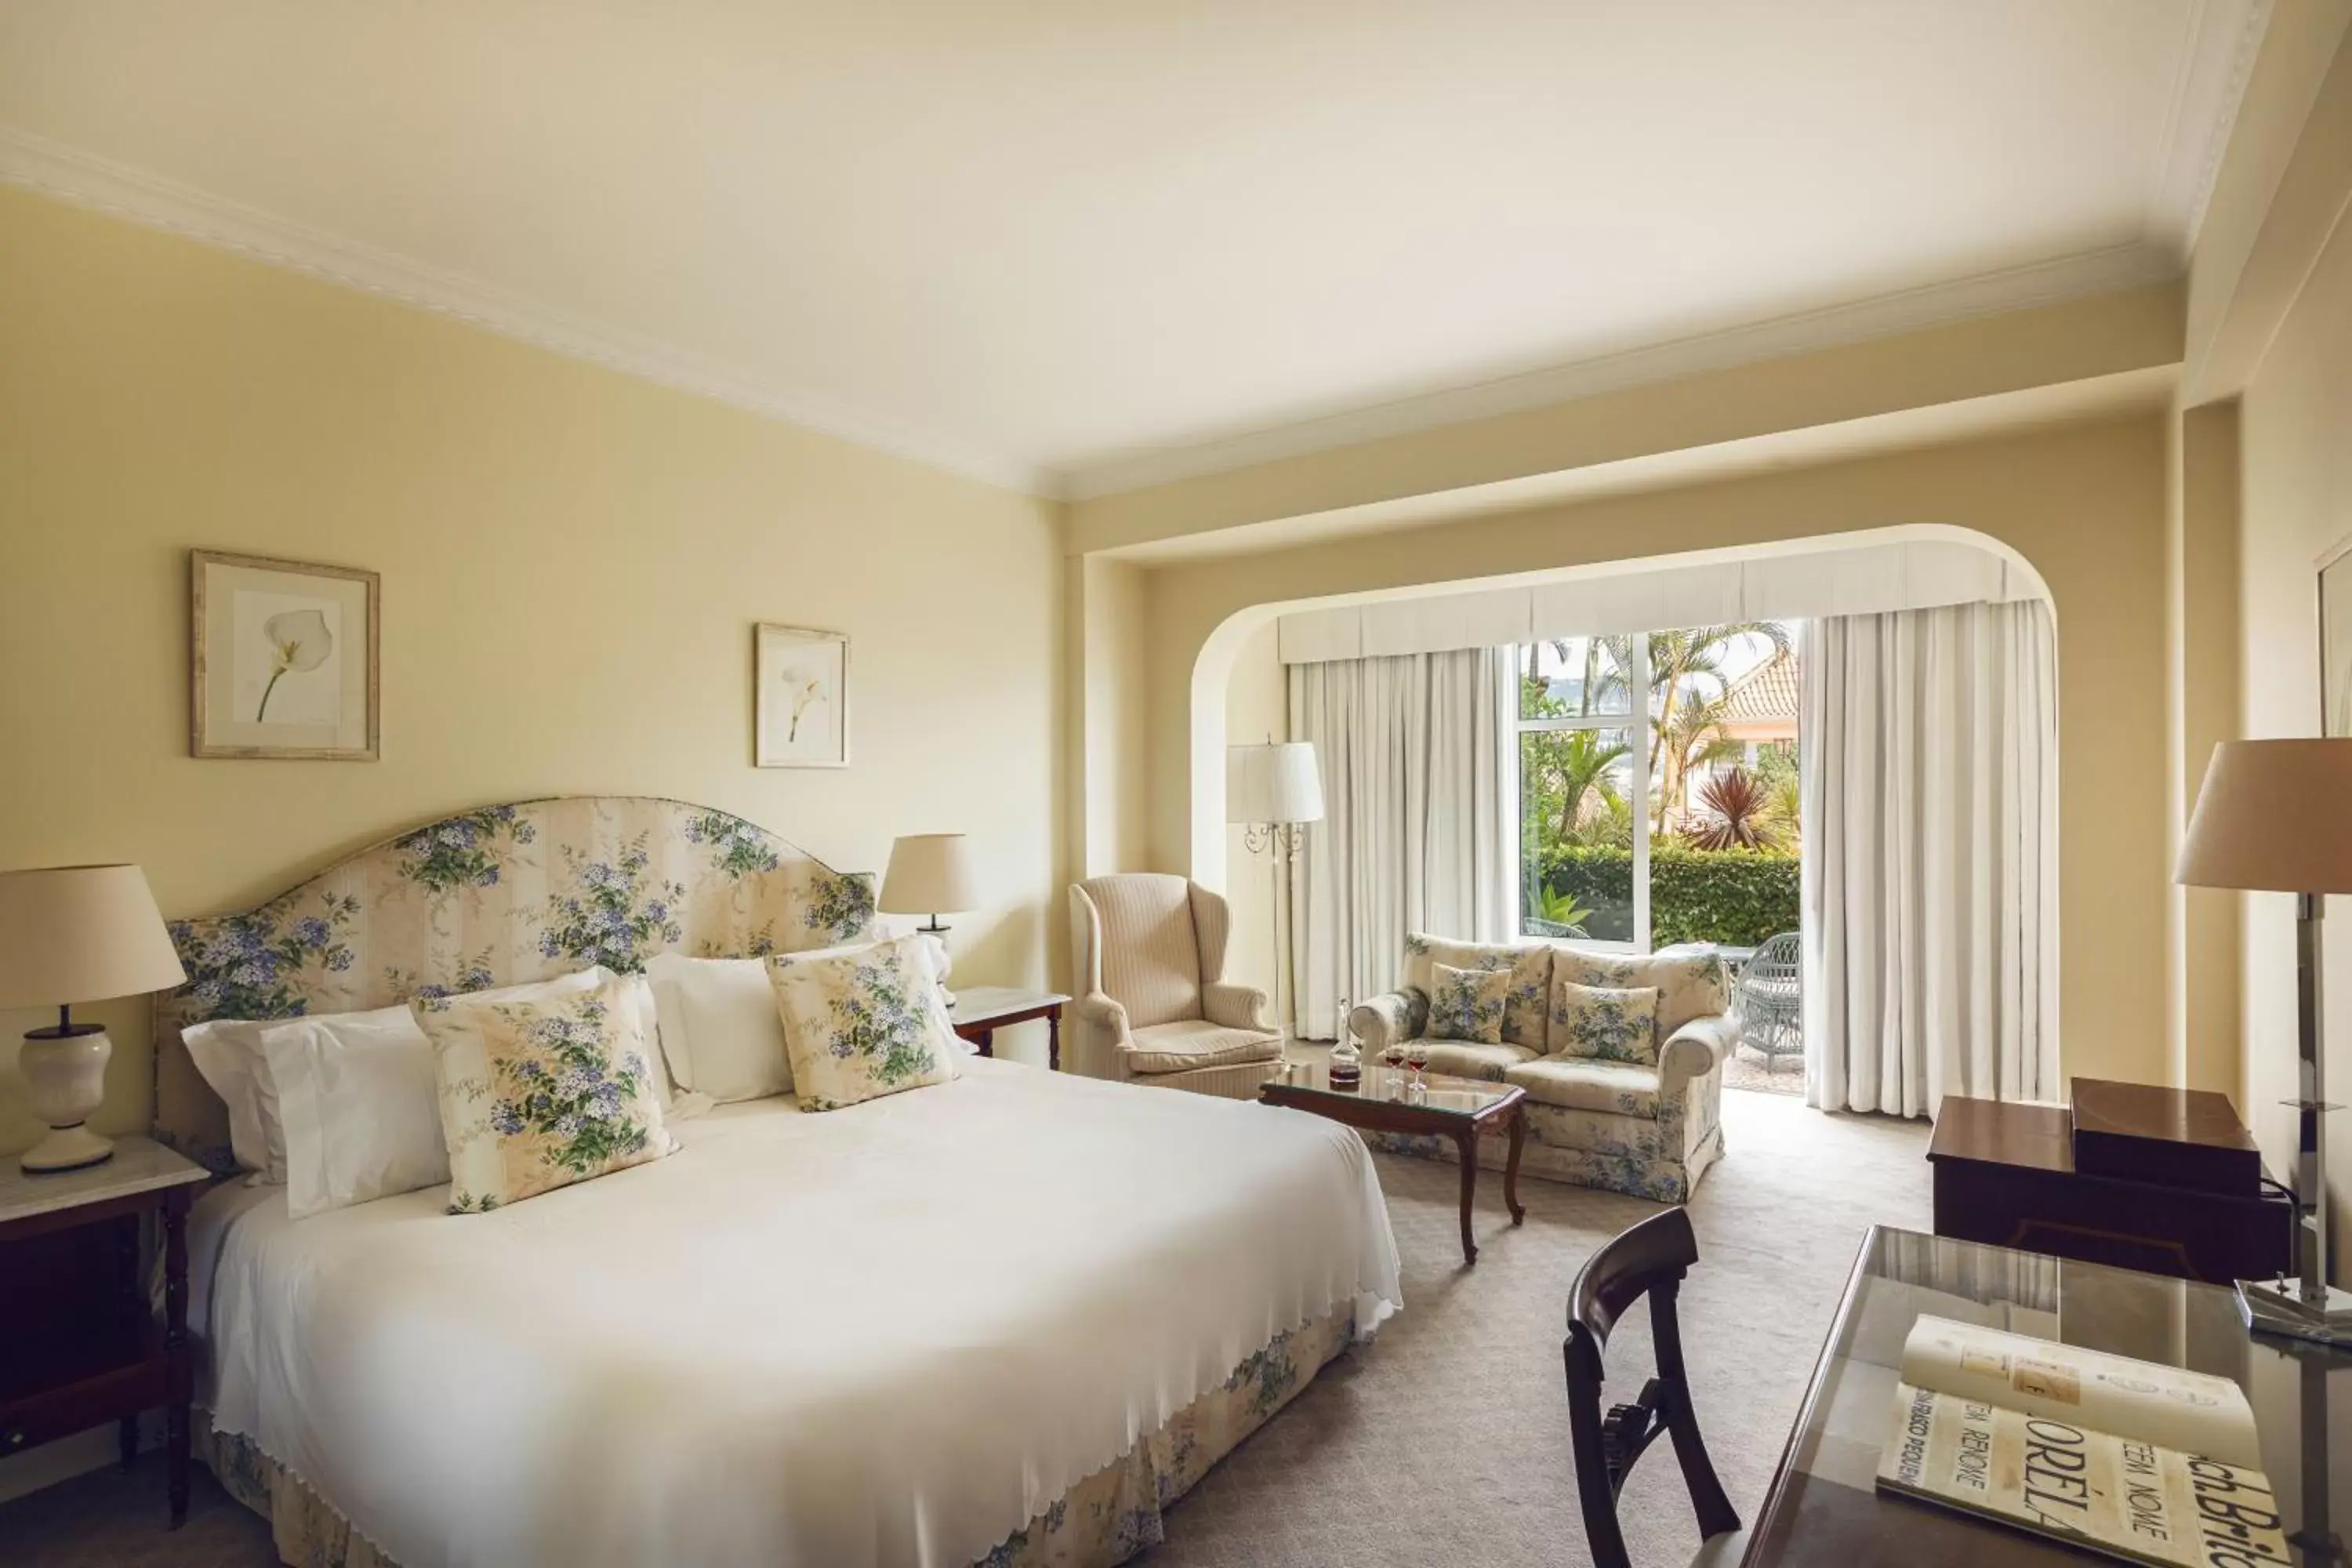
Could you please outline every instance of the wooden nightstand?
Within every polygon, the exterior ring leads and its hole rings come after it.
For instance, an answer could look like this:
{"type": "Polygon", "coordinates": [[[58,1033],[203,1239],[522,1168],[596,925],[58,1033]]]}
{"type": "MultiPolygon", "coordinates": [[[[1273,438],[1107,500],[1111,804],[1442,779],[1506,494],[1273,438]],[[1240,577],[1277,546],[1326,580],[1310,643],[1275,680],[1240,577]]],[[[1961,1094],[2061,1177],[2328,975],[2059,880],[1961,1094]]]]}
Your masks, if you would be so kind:
{"type": "Polygon", "coordinates": [[[145,1137],[121,1137],[110,1160],[84,1169],[40,1175],[23,1173],[10,1157],[0,1163],[0,1457],[113,1420],[118,1423],[124,1463],[133,1456],[139,1413],[160,1405],[165,1407],[168,1494],[173,1529],[184,1522],[189,1488],[191,1364],[186,1331],[187,1269],[184,1219],[207,1171],[145,1137]],[[140,1218],[158,1214],[165,1267],[164,1317],[160,1326],[150,1309],[140,1261],[140,1218]]]}
{"type": "Polygon", "coordinates": [[[1059,1036],[1062,1009],[1070,998],[1064,994],[992,986],[958,988],[950,1016],[956,1034],[976,1046],[981,1055],[993,1057],[992,1037],[995,1028],[1041,1018],[1047,1020],[1049,1034],[1049,1070],[1059,1070],[1059,1036]]]}

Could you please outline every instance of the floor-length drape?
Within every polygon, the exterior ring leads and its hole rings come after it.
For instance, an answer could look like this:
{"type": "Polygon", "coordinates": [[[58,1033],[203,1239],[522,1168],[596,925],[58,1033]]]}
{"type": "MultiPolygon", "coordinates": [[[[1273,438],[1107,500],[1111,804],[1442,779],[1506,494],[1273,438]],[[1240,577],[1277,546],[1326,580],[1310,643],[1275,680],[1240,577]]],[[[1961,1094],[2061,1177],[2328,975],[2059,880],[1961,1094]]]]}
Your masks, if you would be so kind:
{"type": "Polygon", "coordinates": [[[1931,1116],[1945,1093],[2008,1100],[2053,1098],[2057,1087],[2056,721],[2053,632],[2048,605],[2033,601],[1822,618],[1804,625],[1801,745],[1803,1010],[1810,1103],[1822,1108],[1931,1116]]]}
{"type": "Polygon", "coordinates": [[[1393,988],[1401,970],[1404,933],[1421,929],[1474,940],[1497,940],[1507,903],[1501,820],[1501,662],[1505,650],[1479,649],[1297,664],[1289,671],[1291,735],[1316,745],[1325,797],[1325,819],[1311,829],[1293,872],[1291,952],[1299,1032],[1309,1038],[1332,1037],[1338,999],[1361,1000],[1393,988]]]}

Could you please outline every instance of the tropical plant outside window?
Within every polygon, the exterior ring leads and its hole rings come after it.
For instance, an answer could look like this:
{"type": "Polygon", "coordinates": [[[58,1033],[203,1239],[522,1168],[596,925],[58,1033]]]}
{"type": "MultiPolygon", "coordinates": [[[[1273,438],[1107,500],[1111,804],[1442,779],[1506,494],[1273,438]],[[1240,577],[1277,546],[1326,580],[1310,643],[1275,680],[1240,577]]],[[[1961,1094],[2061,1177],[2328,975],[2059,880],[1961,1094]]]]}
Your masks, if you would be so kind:
{"type": "Polygon", "coordinates": [[[1791,626],[1780,622],[1745,622],[1614,637],[1551,638],[1520,647],[1510,667],[1517,734],[1520,928],[1526,935],[1580,938],[1641,950],[1696,940],[1748,947],[1797,925],[1799,875],[1795,655],[1791,626]]]}

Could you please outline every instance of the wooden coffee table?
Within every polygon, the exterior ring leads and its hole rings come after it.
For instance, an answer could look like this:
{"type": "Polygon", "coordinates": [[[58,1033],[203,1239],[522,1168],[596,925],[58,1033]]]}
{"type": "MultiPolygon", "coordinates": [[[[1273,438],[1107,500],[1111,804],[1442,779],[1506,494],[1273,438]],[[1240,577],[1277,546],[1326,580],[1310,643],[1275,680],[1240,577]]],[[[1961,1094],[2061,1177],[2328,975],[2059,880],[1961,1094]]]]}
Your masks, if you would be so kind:
{"type": "Polygon", "coordinates": [[[1294,1063],[1287,1077],[1270,1079],[1260,1089],[1261,1102],[1303,1110],[1368,1131],[1449,1137],[1456,1144],[1461,1163],[1460,1231],[1465,1265],[1475,1265],[1479,1252],[1472,1236],[1471,1216],[1477,1176],[1476,1141],[1481,1130],[1498,1121],[1507,1125],[1509,1140],[1504,1194],[1514,1226],[1523,1223],[1526,1212],[1517,1196],[1517,1176],[1525,1133],[1524,1089],[1517,1086],[1429,1074],[1425,1100],[1408,1099],[1409,1072],[1377,1063],[1365,1063],[1359,1085],[1337,1088],[1330,1081],[1328,1063],[1294,1063]]]}

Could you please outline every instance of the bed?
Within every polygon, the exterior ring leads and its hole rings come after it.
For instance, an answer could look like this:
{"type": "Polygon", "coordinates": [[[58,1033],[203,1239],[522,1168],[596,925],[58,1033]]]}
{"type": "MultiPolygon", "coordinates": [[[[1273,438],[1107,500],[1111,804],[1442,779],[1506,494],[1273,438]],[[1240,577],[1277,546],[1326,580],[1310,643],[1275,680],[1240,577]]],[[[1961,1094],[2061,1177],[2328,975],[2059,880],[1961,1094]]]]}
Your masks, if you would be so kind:
{"type": "MultiPolygon", "coordinates": [[[[293,1220],[280,1189],[227,1182],[202,1199],[191,1222],[191,1324],[198,1343],[199,1447],[232,1494],[268,1515],[285,1562],[354,1564],[666,1563],[1112,1564],[1162,1539],[1164,1509],[1399,1304],[1395,1248],[1370,1156],[1345,1128],[1272,1108],[1096,1082],[974,1058],[954,1081],[817,1115],[777,1097],[677,1122],[679,1153],[484,1215],[445,1215],[446,1189],[426,1189],[293,1220]]],[[[178,1026],[199,1018],[382,1006],[405,994],[540,979],[583,961],[630,970],[656,952],[782,952],[853,940],[871,929],[871,890],[739,818],[671,802],[601,798],[500,805],[404,834],[247,912],[174,927],[192,983],[159,1014],[158,1131],[218,1162],[219,1111],[176,1048],[178,1026]]]]}

